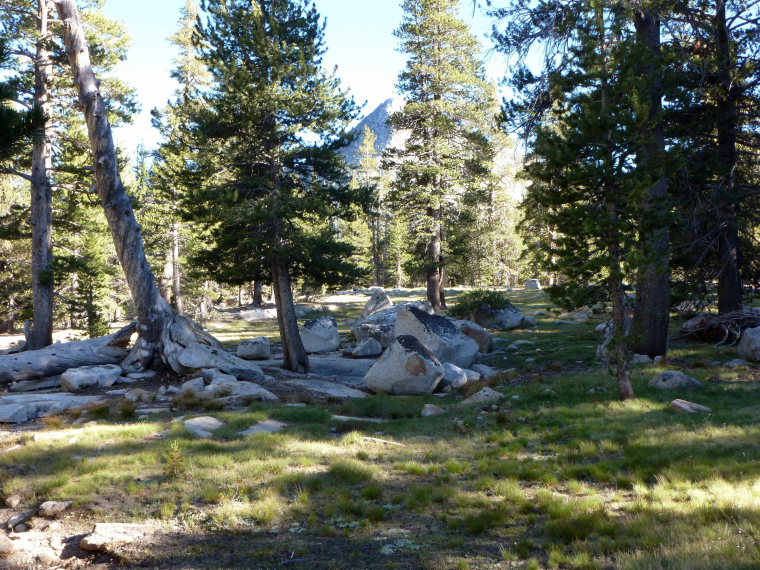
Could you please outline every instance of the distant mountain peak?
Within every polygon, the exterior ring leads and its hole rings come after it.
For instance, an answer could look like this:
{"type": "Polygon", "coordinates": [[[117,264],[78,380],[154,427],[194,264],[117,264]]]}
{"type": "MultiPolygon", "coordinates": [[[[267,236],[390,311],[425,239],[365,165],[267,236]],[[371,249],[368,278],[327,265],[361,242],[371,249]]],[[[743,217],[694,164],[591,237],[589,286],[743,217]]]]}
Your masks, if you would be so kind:
{"type": "Polygon", "coordinates": [[[376,137],[375,149],[379,156],[386,148],[402,145],[406,138],[403,134],[395,133],[388,123],[389,117],[394,113],[401,110],[406,102],[400,97],[393,97],[385,100],[356,125],[351,131],[356,135],[354,141],[342,151],[349,165],[357,166],[360,158],[359,151],[364,139],[364,132],[366,127],[372,130],[376,137]]]}

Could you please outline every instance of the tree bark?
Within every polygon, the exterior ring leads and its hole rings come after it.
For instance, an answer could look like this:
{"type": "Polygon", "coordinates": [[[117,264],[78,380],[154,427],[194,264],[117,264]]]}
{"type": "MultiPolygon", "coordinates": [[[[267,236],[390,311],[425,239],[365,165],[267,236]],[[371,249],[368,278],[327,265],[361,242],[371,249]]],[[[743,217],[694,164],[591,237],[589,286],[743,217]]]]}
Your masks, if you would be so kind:
{"type": "Polygon", "coordinates": [[[653,180],[641,207],[640,242],[644,260],[637,273],[636,302],[633,324],[633,352],[653,357],[666,354],[667,348],[670,301],[669,296],[669,229],[667,223],[667,203],[668,185],[662,164],[665,151],[665,140],[662,119],[662,79],[659,17],[650,7],[635,11],[634,20],[638,41],[644,47],[645,61],[642,65],[642,74],[649,87],[648,114],[640,120],[640,134],[643,141],[638,162],[642,175],[653,180]]]}
{"type": "Polygon", "coordinates": [[[60,374],[71,368],[93,365],[116,364],[122,361],[128,352],[126,348],[135,329],[133,324],[109,336],[86,340],[55,344],[40,350],[28,351],[18,354],[2,356],[0,360],[0,385],[12,382],[60,374]]]}
{"type": "Polygon", "coordinates": [[[252,299],[253,307],[257,308],[262,307],[264,303],[262,294],[263,288],[263,282],[260,280],[256,280],[253,282],[252,293],[252,299]]]}
{"type": "Polygon", "coordinates": [[[726,4],[724,0],[719,0],[716,5],[716,12],[714,22],[715,43],[718,62],[717,82],[719,95],[716,100],[717,114],[717,150],[719,159],[720,177],[718,193],[719,221],[721,233],[718,243],[718,259],[721,265],[718,277],[718,313],[728,313],[742,308],[742,285],[738,261],[739,241],[738,224],[736,212],[737,192],[736,170],[737,166],[737,148],[736,150],[738,118],[736,87],[733,83],[731,71],[733,67],[729,32],[726,17],[726,4]]]}
{"type": "Polygon", "coordinates": [[[178,315],[184,315],[184,305],[182,295],[181,286],[180,263],[179,259],[180,255],[180,240],[178,223],[176,221],[172,223],[172,253],[171,257],[172,265],[172,300],[174,309],[178,315]]]}
{"type": "MultiPolygon", "coordinates": [[[[50,127],[45,121],[44,134],[35,141],[32,153],[31,192],[32,240],[32,269],[33,323],[29,338],[28,350],[36,350],[52,344],[54,297],[53,275],[52,218],[52,190],[50,176],[52,169],[52,147],[48,132],[50,127]]],[[[48,19],[49,13],[47,0],[38,0],[38,38],[35,57],[34,104],[41,109],[45,117],[50,117],[50,87],[52,72],[52,64],[47,46],[48,40],[48,19]]]]}
{"type": "Polygon", "coordinates": [[[122,365],[127,369],[142,370],[151,366],[159,368],[166,364],[178,372],[184,369],[175,359],[183,348],[196,341],[218,347],[219,343],[193,322],[177,314],[161,295],[145,254],[140,228],[135,217],[131,201],[121,180],[106,104],[101,95],[98,82],[92,69],[88,47],[75,0],[54,0],[62,23],[62,34],[87,127],[89,140],[93,156],[96,186],[110,229],[118,258],[123,269],[138,315],[138,342],[122,365]]]}
{"type": "MultiPolygon", "coordinates": [[[[630,322],[628,314],[627,299],[623,282],[621,237],[618,207],[620,196],[620,188],[616,181],[613,152],[612,130],[608,128],[604,138],[604,158],[605,170],[604,193],[608,217],[608,265],[609,273],[608,284],[612,305],[612,320],[613,328],[611,360],[615,363],[619,397],[622,401],[635,398],[631,379],[630,322]]],[[[599,6],[596,10],[598,27],[600,34],[600,47],[602,51],[601,110],[604,118],[609,122],[609,82],[607,29],[603,9],[599,6]]]]}
{"type": "Polygon", "coordinates": [[[289,269],[286,263],[275,258],[270,264],[272,275],[272,284],[276,302],[278,323],[283,349],[283,365],[285,369],[297,372],[305,373],[309,371],[309,363],[308,356],[300,336],[292,291],[289,269]]]}
{"type": "Polygon", "coordinates": [[[442,222],[437,220],[435,227],[429,239],[426,254],[427,265],[426,274],[426,283],[427,299],[431,304],[435,313],[446,309],[444,276],[442,248],[442,222]]]}

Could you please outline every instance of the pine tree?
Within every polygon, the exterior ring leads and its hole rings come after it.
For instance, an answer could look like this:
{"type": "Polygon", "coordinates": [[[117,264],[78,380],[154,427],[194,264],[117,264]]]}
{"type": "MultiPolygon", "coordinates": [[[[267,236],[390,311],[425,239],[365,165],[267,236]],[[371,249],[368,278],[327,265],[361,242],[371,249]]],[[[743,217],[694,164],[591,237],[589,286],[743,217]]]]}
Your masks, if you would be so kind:
{"type": "MultiPolygon", "coordinates": [[[[53,318],[62,312],[54,306],[54,284],[65,278],[55,273],[66,267],[74,267],[64,259],[57,260],[58,255],[67,256],[65,234],[56,235],[55,243],[60,250],[53,256],[53,214],[55,201],[63,201],[63,207],[55,206],[56,211],[71,211],[70,203],[87,202],[79,200],[92,185],[92,170],[84,164],[88,157],[82,119],[70,103],[73,93],[65,62],[63,44],[53,32],[54,22],[53,4],[42,0],[32,3],[16,0],[7,0],[0,5],[0,11],[13,48],[13,79],[20,87],[21,103],[30,109],[37,108],[47,119],[44,131],[27,149],[27,156],[18,155],[6,170],[30,183],[30,194],[32,285],[34,311],[28,348],[40,348],[52,342],[53,318]]],[[[94,63],[102,73],[114,68],[125,56],[128,39],[121,26],[102,16],[102,0],[91,0],[85,3],[85,14],[94,48],[94,63]]],[[[105,75],[101,88],[111,101],[110,115],[115,122],[124,121],[134,109],[131,90],[119,81],[105,75]]]]}
{"type": "Polygon", "coordinates": [[[196,41],[200,58],[212,76],[209,90],[202,94],[203,104],[192,110],[193,134],[203,151],[196,171],[200,184],[186,198],[185,214],[210,232],[211,246],[195,257],[218,281],[241,284],[269,277],[273,284],[286,368],[308,371],[308,359],[299,336],[291,286],[293,278],[308,278],[330,285],[355,277],[354,267],[346,261],[352,248],[335,239],[335,220],[354,218],[364,194],[351,187],[347,166],[337,150],[346,144],[345,128],[358,113],[354,102],[341,90],[338,78],[323,71],[324,27],[313,3],[297,0],[226,0],[219,2],[202,1],[196,41]]]}
{"type": "Polygon", "coordinates": [[[483,110],[489,108],[489,90],[478,55],[479,45],[464,22],[457,17],[458,0],[404,0],[404,18],[395,35],[401,40],[401,50],[409,56],[405,70],[400,74],[397,88],[406,101],[404,108],[391,116],[390,122],[395,129],[409,131],[410,135],[404,147],[388,153],[387,162],[394,170],[393,199],[396,205],[395,211],[403,215],[416,242],[417,257],[422,261],[427,287],[427,297],[436,311],[446,308],[444,290],[446,281],[445,270],[450,222],[458,218],[463,208],[465,195],[489,173],[484,163],[491,154],[486,133],[489,118],[483,110]]]}

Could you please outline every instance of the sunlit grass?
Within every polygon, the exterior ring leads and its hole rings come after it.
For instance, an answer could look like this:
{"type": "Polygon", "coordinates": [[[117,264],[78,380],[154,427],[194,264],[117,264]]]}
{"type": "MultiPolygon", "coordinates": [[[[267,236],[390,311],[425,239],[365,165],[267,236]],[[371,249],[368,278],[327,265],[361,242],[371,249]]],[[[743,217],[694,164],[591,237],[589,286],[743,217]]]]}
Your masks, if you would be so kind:
{"type": "MultiPolygon", "coordinates": [[[[189,532],[230,530],[262,533],[255,540],[286,533],[287,553],[260,553],[262,566],[276,566],[297,550],[318,561],[329,556],[313,543],[351,542],[352,567],[385,568],[390,561],[402,568],[499,568],[514,563],[516,568],[755,569],[760,558],[760,455],[758,386],[743,380],[749,372],[711,365],[735,357],[735,349],[680,343],[671,351],[672,365],[705,382],[704,388],[686,393],[663,392],[646,385],[661,366],[638,366],[633,377],[637,400],[618,402],[614,382],[603,367],[594,364],[598,336],[591,323],[562,329],[551,312],[532,330],[498,334],[507,341],[529,339],[536,345],[494,358],[494,362],[520,368],[521,381],[495,386],[507,396],[498,406],[460,406],[461,393],[440,398],[376,396],[324,406],[289,407],[256,403],[243,412],[208,412],[227,424],[210,440],[198,439],[167,415],[146,423],[120,417],[120,410],[104,410],[98,424],[70,428],[65,417],[51,419],[37,436],[23,435],[21,448],[0,454],[0,486],[3,496],[21,494],[26,504],[48,499],[74,499],[78,517],[126,522],[151,519],[182,522],[189,532]],[[684,415],[668,409],[673,397],[682,397],[712,407],[712,414],[684,415]],[[243,437],[239,432],[267,418],[288,423],[283,432],[243,437]],[[401,529],[405,541],[389,560],[378,552],[401,529]],[[424,403],[436,403],[449,411],[442,416],[419,418],[424,403]],[[333,414],[386,419],[383,423],[333,421],[333,414]],[[521,366],[530,357],[537,359],[528,372],[521,366]],[[407,545],[424,545],[424,556],[407,545]],[[732,383],[709,382],[716,375],[732,383]],[[607,392],[588,393],[601,385],[607,392]],[[166,431],[166,439],[152,438],[166,431]]],[[[231,339],[267,334],[271,323],[221,322],[231,339]]],[[[550,306],[543,293],[515,291],[511,298],[527,313],[550,306]]],[[[364,303],[356,302],[338,315],[342,331],[364,303]]]]}

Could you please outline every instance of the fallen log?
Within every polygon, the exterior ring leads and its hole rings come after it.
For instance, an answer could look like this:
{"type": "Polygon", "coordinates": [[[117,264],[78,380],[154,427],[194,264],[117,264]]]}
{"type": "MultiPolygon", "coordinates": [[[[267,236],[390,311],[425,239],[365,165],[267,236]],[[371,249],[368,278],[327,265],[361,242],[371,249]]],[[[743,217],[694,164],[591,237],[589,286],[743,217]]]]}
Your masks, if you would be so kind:
{"type": "Polygon", "coordinates": [[[56,375],[72,368],[91,365],[118,364],[127,356],[130,339],[135,330],[134,323],[108,336],[85,340],[54,344],[43,349],[10,355],[0,356],[0,385],[13,382],[56,375]]]}

